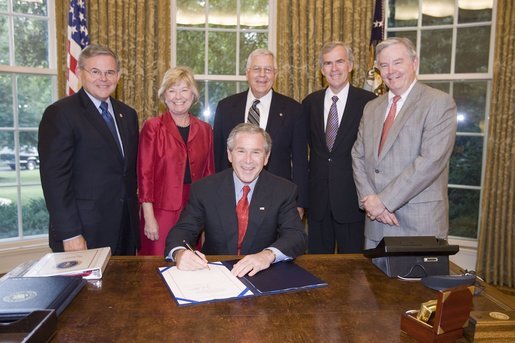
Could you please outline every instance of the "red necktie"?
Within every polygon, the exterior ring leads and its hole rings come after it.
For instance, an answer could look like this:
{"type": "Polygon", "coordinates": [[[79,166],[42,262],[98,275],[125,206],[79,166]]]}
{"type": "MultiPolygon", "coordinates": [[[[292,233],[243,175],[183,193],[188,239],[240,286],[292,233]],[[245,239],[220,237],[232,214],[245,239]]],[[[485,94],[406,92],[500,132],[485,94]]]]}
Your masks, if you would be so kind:
{"type": "Polygon", "coordinates": [[[380,154],[384,143],[385,142],[388,135],[390,129],[393,124],[395,119],[397,103],[400,99],[401,97],[397,95],[393,97],[393,102],[391,106],[387,116],[384,122],[378,151],[378,155],[380,154]]]}
{"type": "Polygon", "coordinates": [[[248,215],[249,205],[247,197],[250,190],[250,186],[246,185],[242,187],[243,193],[237,204],[236,210],[238,222],[238,255],[240,255],[241,248],[248,224],[248,215]]]}

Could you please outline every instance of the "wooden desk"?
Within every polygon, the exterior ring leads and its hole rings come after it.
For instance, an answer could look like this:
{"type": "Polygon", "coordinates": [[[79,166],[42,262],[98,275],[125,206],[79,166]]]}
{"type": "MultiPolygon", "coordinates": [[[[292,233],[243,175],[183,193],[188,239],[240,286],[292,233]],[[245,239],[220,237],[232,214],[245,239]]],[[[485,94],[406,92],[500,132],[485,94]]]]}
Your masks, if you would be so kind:
{"type": "MultiPolygon", "coordinates": [[[[53,342],[290,342],[413,342],[410,338],[400,332],[400,314],[409,309],[418,309],[422,302],[436,298],[436,292],[425,287],[419,283],[390,279],[361,255],[307,255],[296,259],[297,263],[328,283],[328,287],[299,292],[214,303],[178,308],[157,271],[157,267],[169,264],[159,257],[112,257],[99,287],[89,284],[79,294],[58,319],[58,330],[53,342]]],[[[476,310],[515,310],[515,304],[482,295],[474,300],[476,310]]],[[[210,256],[211,261],[226,259],[230,257],[210,256]]]]}

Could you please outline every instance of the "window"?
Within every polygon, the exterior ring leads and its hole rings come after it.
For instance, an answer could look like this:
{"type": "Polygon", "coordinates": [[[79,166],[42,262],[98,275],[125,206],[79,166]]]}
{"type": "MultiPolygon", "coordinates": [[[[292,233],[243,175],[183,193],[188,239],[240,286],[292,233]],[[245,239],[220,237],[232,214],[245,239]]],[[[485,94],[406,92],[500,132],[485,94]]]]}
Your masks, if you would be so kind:
{"type": "Polygon", "coordinates": [[[39,161],[37,149],[37,130],[44,108],[55,100],[56,78],[55,47],[54,13],[52,0],[0,0],[0,242],[19,240],[29,236],[46,235],[48,231],[48,216],[41,188],[39,173],[39,161]]]}
{"type": "Polygon", "coordinates": [[[214,115],[218,101],[228,96],[242,91],[247,88],[245,73],[247,57],[255,48],[268,48],[272,51],[272,41],[269,26],[271,15],[271,8],[275,8],[273,1],[263,0],[183,0],[172,2],[174,16],[173,20],[172,47],[173,65],[185,65],[191,67],[199,86],[200,98],[199,102],[191,112],[212,125],[214,120],[214,115]]]}
{"type": "Polygon", "coordinates": [[[388,36],[402,36],[410,38],[416,45],[420,57],[419,80],[431,86],[442,90],[452,95],[457,103],[458,113],[458,129],[455,146],[451,157],[449,181],[450,228],[449,236],[477,239],[483,174],[483,164],[484,160],[493,68],[493,40],[494,0],[390,0],[386,15],[388,36]]]}

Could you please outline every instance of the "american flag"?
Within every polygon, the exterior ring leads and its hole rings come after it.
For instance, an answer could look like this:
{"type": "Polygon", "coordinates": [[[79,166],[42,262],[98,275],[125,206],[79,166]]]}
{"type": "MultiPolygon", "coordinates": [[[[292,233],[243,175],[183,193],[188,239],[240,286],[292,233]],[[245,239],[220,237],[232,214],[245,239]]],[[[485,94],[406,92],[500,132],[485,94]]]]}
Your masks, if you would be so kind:
{"type": "Polygon", "coordinates": [[[385,21],[384,4],[384,0],[375,0],[374,16],[372,26],[369,48],[369,69],[365,81],[364,89],[371,91],[378,95],[384,94],[386,91],[386,87],[381,77],[378,69],[374,67],[375,57],[375,46],[384,39],[384,27],[385,21]]]}
{"type": "Polygon", "coordinates": [[[78,58],[81,52],[89,43],[86,14],[85,0],[70,0],[70,9],[68,15],[68,33],[67,56],[67,79],[66,94],[71,95],[77,92],[81,86],[77,74],[78,62],[78,58]]]}

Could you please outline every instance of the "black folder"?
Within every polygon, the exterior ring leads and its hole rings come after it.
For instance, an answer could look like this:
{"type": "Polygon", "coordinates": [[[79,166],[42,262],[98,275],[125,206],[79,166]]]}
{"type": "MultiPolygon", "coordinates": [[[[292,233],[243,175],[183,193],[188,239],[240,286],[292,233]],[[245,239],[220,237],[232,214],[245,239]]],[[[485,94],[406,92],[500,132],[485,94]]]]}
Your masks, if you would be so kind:
{"type": "MultiPolygon", "coordinates": [[[[249,289],[253,291],[255,295],[264,295],[302,290],[312,288],[324,287],[329,285],[292,261],[284,261],[272,264],[269,268],[262,271],[253,276],[246,275],[240,279],[249,289]]],[[[240,260],[230,260],[228,261],[221,261],[229,270],[240,260]]]]}
{"type": "Polygon", "coordinates": [[[54,309],[57,315],[60,315],[87,282],[82,277],[62,276],[53,276],[49,277],[21,277],[9,278],[0,283],[0,319],[6,320],[10,317],[14,318],[22,313],[29,313],[36,310],[49,309],[54,309]]]}

